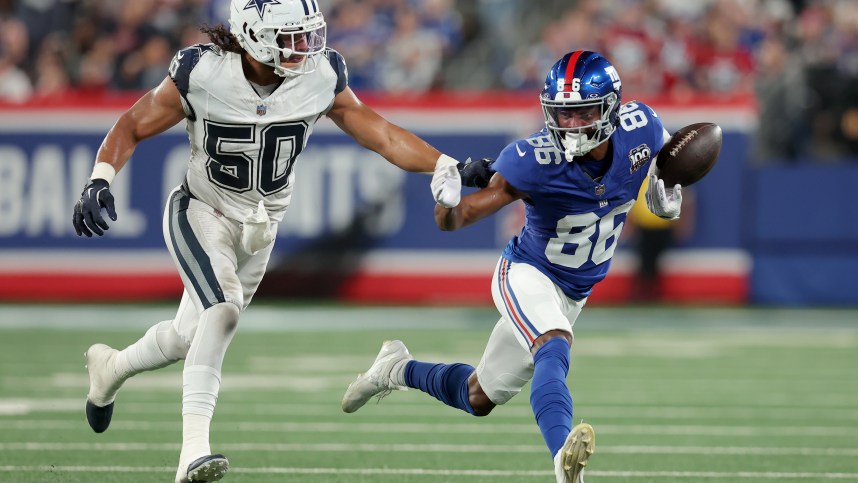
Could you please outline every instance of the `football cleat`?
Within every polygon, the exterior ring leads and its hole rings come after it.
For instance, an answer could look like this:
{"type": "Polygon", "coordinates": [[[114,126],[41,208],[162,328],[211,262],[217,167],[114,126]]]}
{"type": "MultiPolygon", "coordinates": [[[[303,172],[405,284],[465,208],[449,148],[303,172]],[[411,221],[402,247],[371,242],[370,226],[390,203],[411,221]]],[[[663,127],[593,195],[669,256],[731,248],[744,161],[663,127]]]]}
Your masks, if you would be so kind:
{"type": "Polygon", "coordinates": [[[177,483],[207,483],[221,480],[226,474],[229,468],[229,463],[227,458],[221,454],[213,454],[200,457],[189,464],[187,470],[185,478],[177,479],[177,483]]]}
{"type": "Polygon", "coordinates": [[[111,421],[116,393],[127,378],[116,374],[114,360],[119,351],[103,344],[94,344],[85,352],[86,366],[89,374],[90,386],[86,404],[86,414],[89,425],[97,433],[102,433],[107,429],[111,421]]]}
{"type": "Polygon", "coordinates": [[[588,458],[595,452],[595,436],[594,431],[591,425],[586,423],[581,423],[573,428],[562,447],[555,457],[555,472],[558,483],[584,483],[583,474],[586,467],[588,458]]]}
{"type": "Polygon", "coordinates": [[[384,342],[380,351],[370,368],[365,372],[359,375],[348,387],[343,397],[341,405],[344,412],[349,413],[355,412],[373,397],[377,396],[379,400],[389,394],[394,390],[406,390],[406,387],[394,385],[390,379],[391,371],[398,362],[413,359],[402,341],[396,340],[384,342]]]}

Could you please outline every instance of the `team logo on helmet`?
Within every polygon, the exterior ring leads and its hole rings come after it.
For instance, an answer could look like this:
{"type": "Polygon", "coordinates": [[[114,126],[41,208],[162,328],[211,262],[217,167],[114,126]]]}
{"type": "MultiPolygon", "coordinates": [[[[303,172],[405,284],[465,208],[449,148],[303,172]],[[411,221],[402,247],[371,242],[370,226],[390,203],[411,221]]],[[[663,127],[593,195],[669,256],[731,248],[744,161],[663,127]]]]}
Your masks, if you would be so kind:
{"type": "Polygon", "coordinates": [[[247,4],[245,5],[244,10],[254,8],[255,7],[261,19],[263,17],[264,7],[269,4],[280,4],[280,0],[249,0],[247,4]]]}

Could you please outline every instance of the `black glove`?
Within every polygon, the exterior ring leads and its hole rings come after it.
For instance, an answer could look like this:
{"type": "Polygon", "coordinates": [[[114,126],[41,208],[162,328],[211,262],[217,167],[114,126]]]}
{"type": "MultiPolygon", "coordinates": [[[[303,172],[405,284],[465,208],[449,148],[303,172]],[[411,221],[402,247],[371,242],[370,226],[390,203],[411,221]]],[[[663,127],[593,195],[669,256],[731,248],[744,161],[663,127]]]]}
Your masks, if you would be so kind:
{"type": "Polygon", "coordinates": [[[101,208],[105,208],[111,220],[116,221],[117,217],[114,204],[114,199],[109,190],[109,183],[105,180],[100,178],[89,181],[84,188],[79,201],[75,204],[73,218],[73,225],[78,236],[84,235],[91,238],[93,233],[102,236],[104,230],[109,230],[108,225],[101,214],[101,208]]]}
{"type": "Polygon", "coordinates": [[[465,164],[461,163],[457,165],[461,178],[463,186],[482,188],[486,187],[494,173],[491,167],[494,160],[489,158],[483,158],[477,161],[470,161],[465,164]]]}

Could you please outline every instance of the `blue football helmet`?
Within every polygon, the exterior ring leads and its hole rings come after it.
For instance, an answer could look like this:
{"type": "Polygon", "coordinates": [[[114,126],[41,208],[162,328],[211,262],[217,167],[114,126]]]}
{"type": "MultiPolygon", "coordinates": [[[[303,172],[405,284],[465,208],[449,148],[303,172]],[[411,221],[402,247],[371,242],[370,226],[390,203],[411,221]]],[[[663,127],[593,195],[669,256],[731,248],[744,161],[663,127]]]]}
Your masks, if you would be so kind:
{"type": "Polygon", "coordinates": [[[581,156],[608,140],[618,126],[622,86],[618,73],[611,63],[600,54],[589,51],[575,51],[566,54],[552,66],[546,78],[544,87],[540,99],[549,136],[554,146],[569,157],[581,156]],[[561,127],[558,115],[565,110],[575,110],[594,107],[600,108],[592,124],[576,127],[561,127]]]}

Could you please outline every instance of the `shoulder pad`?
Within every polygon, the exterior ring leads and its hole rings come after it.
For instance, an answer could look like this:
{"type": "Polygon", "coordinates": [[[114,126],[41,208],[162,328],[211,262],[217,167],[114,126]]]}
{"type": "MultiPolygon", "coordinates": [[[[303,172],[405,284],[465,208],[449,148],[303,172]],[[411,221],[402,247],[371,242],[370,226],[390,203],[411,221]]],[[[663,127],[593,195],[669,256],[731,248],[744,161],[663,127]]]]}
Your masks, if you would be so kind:
{"type": "Polygon", "coordinates": [[[195,120],[195,114],[188,101],[187,97],[190,85],[190,75],[202,56],[207,52],[212,52],[216,55],[221,55],[221,50],[212,44],[197,44],[180,50],[173,58],[169,68],[169,74],[180,93],[187,114],[190,120],[195,120]]]}
{"type": "Polygon", "coordinates": [[[337,75],[337,82],[335,88],[334,95],[338,94],[344,90],[348,85],[348,73],[345,61],[341,54],[335,50],[328,48],[325,53],[332,68],[337,75]]]}

